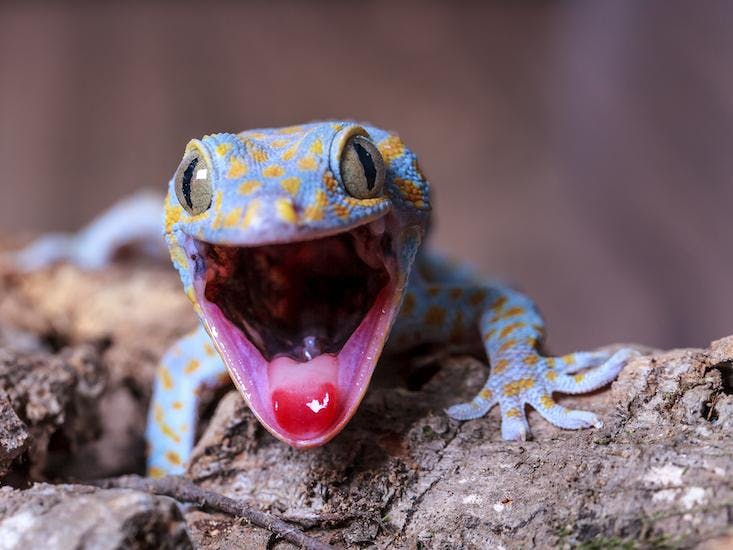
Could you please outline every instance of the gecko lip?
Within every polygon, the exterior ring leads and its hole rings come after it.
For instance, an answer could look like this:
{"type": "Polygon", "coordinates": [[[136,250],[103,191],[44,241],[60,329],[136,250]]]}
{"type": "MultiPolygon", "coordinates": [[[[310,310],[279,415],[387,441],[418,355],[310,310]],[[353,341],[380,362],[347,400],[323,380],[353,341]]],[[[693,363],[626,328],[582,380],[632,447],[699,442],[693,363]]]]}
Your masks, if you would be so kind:
{"type": "Polygon", "coordinates": [[[394,317],[399,299],[396,265],[389,236],[381,219],[339,234],[312,240],[257,246],[224,245],[195,241],[198,258],[195,278],[195,289],[205,323],[233,379],[257,417],[272,434],[298,449],[323,445],[339,432],[355,412],[365,392],[394,317]]]}

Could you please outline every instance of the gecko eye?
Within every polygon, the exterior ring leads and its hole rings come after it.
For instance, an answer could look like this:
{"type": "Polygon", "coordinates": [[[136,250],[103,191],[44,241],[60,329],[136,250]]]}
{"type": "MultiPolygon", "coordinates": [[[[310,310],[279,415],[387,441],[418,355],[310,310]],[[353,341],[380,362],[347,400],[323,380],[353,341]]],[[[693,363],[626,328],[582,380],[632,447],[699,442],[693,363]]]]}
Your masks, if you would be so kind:
{"type": "Polygon", "coordinates": [[[205,161],[198,152],[192,151],[185,155],[176,172],[175,179],[175,191],[179,202],[187,212],[193,215],[201,214],[210,207],[212,198],[211,171],[205,161]]]}
{"type": "Polygon", "coordinates": [[[356,135],[349,139],[343,149],[340,164],[340,173],[343,184],[347,192],[354,197],[360,199],[374,198],[382,194],[386,170],[383,158],[374,144],[367,137],[356,135]]]}

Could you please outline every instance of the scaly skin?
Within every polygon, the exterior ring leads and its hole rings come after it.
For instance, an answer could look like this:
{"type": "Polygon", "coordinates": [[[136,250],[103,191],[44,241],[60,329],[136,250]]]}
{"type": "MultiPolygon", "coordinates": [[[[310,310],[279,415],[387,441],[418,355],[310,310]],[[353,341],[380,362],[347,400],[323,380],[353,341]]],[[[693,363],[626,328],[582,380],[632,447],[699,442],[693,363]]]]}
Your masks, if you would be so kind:
{"type": "MultiPolygon", "coordinates": [[[[613,380],[633,352],[625,350],[615,353],[577,353],[557,358],[540,355],[544,324],[530,299],[507,287],[479,282],[463,268],[452,266],[433,254],[416,253],[424,235],[430,209],[429,188],[413,154],[394,134],[363,125],[387,164],[385,191],[381,197],[363,200],[351,198],[338,180],[339,144],[352,126],[349,122],[326,122],[295,127],[208,136],[193,145],[206,151],[216,172],[212,208],[196,219],[188,216],[176,199],[172,180],[166,203],[166,235],[173,260],[180,273],[185,289],[201,318],[203,326],[176,345],[163,357],[156,381],[148,431],[150,474],[155,475],[183,472],[192,446],[197,388],[203,385],[218,385],[227,379],[227,367],[215,351],[216,341],[210,338],[211,329],[196,292],[185,241],[189,234],[208,242],[256,245],[274,242],[295,242],[345,230],[383,216],[391,216],[386,229],[401,246],[397,247],[400,285],[407,288],[393,298],[402,305],[389,334],[388,353],[426,342],[458,344],[473,347],[483,344],[492,371],[483,389],[471,402],[452,406],[446,413],[461,421],[483,416],[497,403],[501,409],[503,438],[524,439],[529,435],[524,404],[529,404],[555,426],[571,429],[602,425],[592,412],[567,410],[552,399],[553,392],[580,393],[591,391],[613,380]]],[[[238,383],[246,398],[250,393],[238,383]]]]}
{"type": "MultiPolygon", "coordinates": [[[[529,436],[525,407],[529,403],[550,423],[568,430],[602,425],[592,412],[568,410],[552,400],[553,392],[586,393],[611,382],[634,352],[581,352],[555,358],[541,354],[544,324],[532,301],[513,289],[479,280],[463,266],[453,266],[434,254],[420,251],[430,212],[429,187],[413,154],[394,133],[345,121],[332,121],[285,128],[210,135],[189,143],[181,166],[170,183],[165,203],[165,233],[170,255],[202,325],[172,347],[161,360],[155,383],[147,430],[149,473],[154,476],[183,472],[192,448],[198,397],[202,386],[219,386],[231,378],[263,425],[277,437],[298,448],[318,447],[334,437],[355,413],[385,343],[387,352],[403,350],[422,343],[443,343],[484,350],[491,370],[485,385],[472,401],[450,407],[446,413],[456,420],[478,419],[498,404],[501,411],[501,429],[504,439],[524,439],[529,436]],[[233,329],[206,292],[212,279],[235,280],[236,271],[211,259],[210,245],[269,250],[276,244],[296,244],[356,230],[378,242],[389,278],[371,309],[338,355],[305,356],[294,371],[272,366],[240,330],[233,329]],[[294,433],[279,423],[274,389],[275,372],[301,377],[304,385],[325,356],[338,358],[338,378],[329,378],[337,387],[332,396],[305,402],[282,400],[281,405],[306,405],[305,416],[328,411],[334,418],[312,432],[294,433]],[[347,191],[340,161],[352,135],[363,134],[377,147],[386,168],[383,190],[371,198],[356,198],[347,191]],[[193,154],[197,159],[196,170],[205,168],[212,196],[201,211],[192,213],[180,200],[180,175],[193,154]],[[329,398],[339,405],[328,410],[329,398]]],[[[128,201],[74,239],[55,236],[26,249],[18,257],[21,264],[30,268],[63,257],[86,266],[104,265],[112,255],[110,249],[124,241],[129,229],[119,223],[137,210],[151,210],[149,196],[128,201]]],[[[300,271],[289,271],[285,281],[271,269],[262,276],[271,280],[263,297],[268,314],[281,306],[271,295],[296,284],[300,271]]],[[[334,246],[318,240],[307,254],[334,246]]],[[[185,185],[193,185],[190,170],[185,185]]],[[[298,256],[299,247],[287,253],[298,256]]]]}

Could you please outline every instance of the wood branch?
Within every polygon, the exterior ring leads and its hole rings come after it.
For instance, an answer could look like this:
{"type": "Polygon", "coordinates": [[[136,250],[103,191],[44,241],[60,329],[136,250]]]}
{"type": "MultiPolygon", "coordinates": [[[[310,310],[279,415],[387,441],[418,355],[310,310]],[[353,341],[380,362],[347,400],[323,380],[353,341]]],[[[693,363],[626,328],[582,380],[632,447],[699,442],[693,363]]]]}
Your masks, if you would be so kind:
{"type": "Polygon", "coordinates": [[[132,475],[95,481],[93,485],[104,488],[120,488],[133,489],[171,497],[181,502],[194,503],[199,506],[211,510],[222,512],[246,519],[256,526],[266,529],[287,541],[298,545],[308,550],[328,550],[334,547],[307,535],[303,531],[271,514],[256,509],[241,502],[212,491],[205,490],[184,478],[176,476],[170,476],[156,479],[132,475]]]}

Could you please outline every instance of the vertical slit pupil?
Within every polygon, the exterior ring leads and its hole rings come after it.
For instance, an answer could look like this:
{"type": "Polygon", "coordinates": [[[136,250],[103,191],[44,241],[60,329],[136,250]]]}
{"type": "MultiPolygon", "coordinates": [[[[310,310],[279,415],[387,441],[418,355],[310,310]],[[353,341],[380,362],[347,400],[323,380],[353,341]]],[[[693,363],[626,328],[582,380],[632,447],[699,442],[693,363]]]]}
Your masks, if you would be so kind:
{"type": "Polygon", "coordinates": [[[354,147],[364,170],[365,177],[367,182],[367,187],[370,191],[374,188],[376,177],[376,168],[371,154],[364,146],[357,142],[355,142],[354,147]]]}
{"type": "Polygon", "coordinates": [[[182,192],[184,196],[186,202],[189,208],[193,208],[191,197],[191,182],[195,168],[196,168],[199,159],[196,157],[191,160],[191,161],[187,167],[184,171],[182,179],[182,192]]]}

